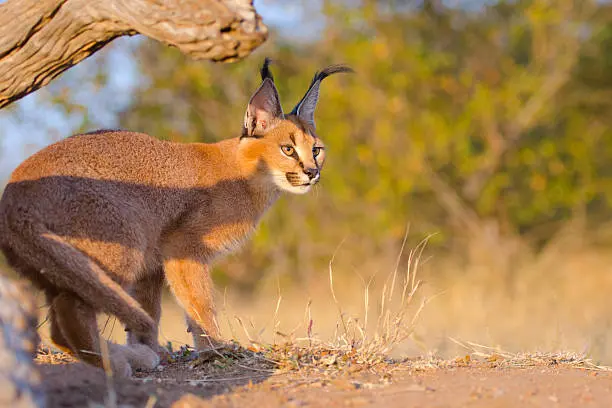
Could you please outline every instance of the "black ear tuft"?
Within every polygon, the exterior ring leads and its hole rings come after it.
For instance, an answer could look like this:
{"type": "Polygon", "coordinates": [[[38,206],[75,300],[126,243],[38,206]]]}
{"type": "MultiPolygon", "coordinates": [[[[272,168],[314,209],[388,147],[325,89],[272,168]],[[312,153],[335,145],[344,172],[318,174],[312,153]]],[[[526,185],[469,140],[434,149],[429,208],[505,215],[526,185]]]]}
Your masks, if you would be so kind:
{"type": "Polygon", "coordinates": [[[274,83],[274,79],[272,74],[269,68],[269,65],[273,62],[269,57],[265,57],[264,63],[260,71],[262,81],[263,81],[267,78],[271,79],[274,83]]]}
{"type": "Polygon", "coordinates": [[[335,64],[325,68],[320,71],[316,72],[311,83],[310,87],[312,87],[317,81],[321,81],[327,77],[333,74],[338,73],[354,73],[354,70],[348,66],[344,64],[335,64]]]}
{"type": "Polygon", "coordinates": [[[315,127],[314,116],[314,112],[318,101],[320,84],[322,80],[331,75],[337,73],[352,73],[355,71],[346,65],[342,64],[335,64],[327,67],[320,71],[316,72],[307,91],[304,96],[291,112],[293,114],[299,117],[314,127],[315,127]]]}

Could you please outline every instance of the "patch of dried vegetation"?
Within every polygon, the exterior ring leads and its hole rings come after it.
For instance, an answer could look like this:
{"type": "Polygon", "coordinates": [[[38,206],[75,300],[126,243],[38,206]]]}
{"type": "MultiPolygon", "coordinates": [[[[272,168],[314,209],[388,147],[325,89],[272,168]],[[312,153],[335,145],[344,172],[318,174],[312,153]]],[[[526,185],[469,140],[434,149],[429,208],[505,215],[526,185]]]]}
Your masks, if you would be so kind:
{"type": "MultiPolygon", "coordinates": [[[[405,271],[400,273],[399,269],[406,241],[407,233],[393,271],[387,276],[377,301],[377,308],[373,310],[370,289],[374,280],[363,281],[363,316],[349,316],[336,297],[333,272],[334,254],[329,263],[329,287],[338,317],[335,333],[330,340],[325,341],[318,338],[313,332],[314,323],[310,309],[312,301],[306,305],[303,323],[290,333],[281,333],[275,320],[282,303],[282,297],[279,293],[273,320],[276,341],[271,344],[260,341],[250,333],[255,327],[252,323],[247,327],[239,317],[234,317],[248,339],[248,345],[242,345],[235,339],[218,348],[199,354],[186,345],[173,352],[170,344],[171,357],[156,371],[135,374],[143,382],[152,381],[185,382],[195,385],[224,381],[251,380],[286,374],[299,374],[302,378],[312,380],[331,379],[360,373],[373,374],[381,381],[387,381],[395,370],[416,371],[465,367],[512,368],[545,367],[563,367],[607,371],[612,371],[612,368],[598,365],[584,355],[570,352],[548,353],[514,353],[474,343],[450,339],[467,351],[464,356],[449,360],[440,359],[432,355],[416,358],[394,359],[389,357],[391,351],[397,346],[410,338],[420,315],[430,298],[417,295],[422,284],[417,276],[420,260],[427,241],[423,241],[408,253],[405,271]]],[[[74,362],[73,358],[66,354],[54,352],[47,348],[39,350],[37,361],[46,364],[58,364],[74,362]]]]}
{"type": "Polygon", "coordinates": [[[51,347],[44,345],[40,345],[42,346],[38,348],[36,356],[35,361],[40,364],[49,364],[47,365],[62,364],[73,363],[77,361],[72,355],[56,350],[51,347]]]}
{"type": "MultiPolygon", "coordinates": [[[[225,347],[221,353],[226,353],[230,350],[229,358],[233,360],[239,357],[244,365],[257,365],[257,361],[264,361],[278,372],[297,371],[316,371],[322,373],[349,373],[369,370],[384,371],[394,369],[398,362],[388,357],[391,350],[411,336],[418,318],[429,299],[423,298],[416,305],[417,293],[422,283],[417,277],[419,262],[427,241],[423,241],[408,254],[405,272],[400,273],[400,265],[407,237],[407,233],[393,271],[386,277],[377,304],[377,309],[373,311],[370,289],[374,279],[363,283],[363,308],[364,312],[362,316],[351,316],[346,313],[335,295],[333,265],[335,257],[334,253],[329,263],[329,287],[338,316],[335,333],[329,341],[318,339],[313,332],[314,323],[311,312],[311,300],[306,304],[304,324],[288,334],[279,332],[277,323],[273,323],[275,335],[283,340],[270,345],[256,340],[241,319],[236,317],[237,322],[245,333],[248,340],[248,346],[244,350],[235,341],[229,348],[225,347]],[[375,324],[370,324],[373,313],[376,317],[375,324]],[[297,335],[301,331],[305,333],[301,336],[297,335]]],[[[410,360],[411,365],[427,367],[435,365],[433,358],[410,360]]],[[[215,364],[225,365],[229,354],[217,355],[207,353],[206,359],[213,358],[215,364]]],[[[279,292],[274,321],[282,302],[282,297],[279,292]]],[[[402,362],[407,365],[408,360],[402,362]]]]}
{"type": "Polygon", "coordinates": [[[568,351],[550,352],[529,352],[513,353],[497,348],[487,346],[468,341],[464,342],[451,338],[453,342],[467,350],[468,354],[464,357],[457,358],[453,361],[459,365],[469,365],[472,360],[486,364],[490,367],[495,368],[518,368],[541,367],[556,367],[575,368],[599,371],[612,371],[612,367],[596,364],[589,358],[583,354],[568,351]]]}

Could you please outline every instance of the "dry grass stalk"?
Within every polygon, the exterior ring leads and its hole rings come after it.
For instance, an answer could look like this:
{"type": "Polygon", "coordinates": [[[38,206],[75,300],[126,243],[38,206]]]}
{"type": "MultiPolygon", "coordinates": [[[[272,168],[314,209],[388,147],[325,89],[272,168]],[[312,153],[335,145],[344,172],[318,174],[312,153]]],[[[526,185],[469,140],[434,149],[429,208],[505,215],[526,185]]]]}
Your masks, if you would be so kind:
{"type": "MultiPolygon", "coordinates": [[[[263,351],[267,358],[277,362],[281,368],[290,369],[315,368],[334,369],[343,367],[370,366],[389,361],[387,356],[392,349],[409,338],[413,331],[417,320],[428,300],[424,298],[415,310],[414,300],[421,285],[421,281],[417,279],[417,270],[427,239],[423,240],[409,253],[399,301],[395,300],[397,289],[397,283],[400,279],[399,268],[407,240],[406,232],[394,269],[388,277],[382,289],[377,321],[373,328],[369,323],[371,316],[371,289],[374,277],[366,281],[362,278],[364,290],[364,306],[363,319],[347,316],[336,294],[334,283],[333,265],[337,253],[344,241],[334,251],[328,266],[330,292],[338,314],[335,336],[329,341],[323,341],[313,336],[313,320],[311,312],[311,300],[307,303],[304,316],[306,337],[295,337],[295,330],[287,334],[280,333],[275,329],[275,333],[285,338],[285,344],[263,345],[254,341],[245,329],[253,351],[263,351]]],[[[278,313],[281,298],[280,292],[275,311],[275,318],[278,313]]],[[[241,320],[236,318],[243,327],[241,320]]]]}
{"type": "Polygon", "coordinates": [[[112,366],[111,366],[109,349],[108,344],[105,338],[104,338],[100,332],[99,336],[100,348],[103,366],[106,375],[107,391],[107,395],[105,399],[105,406],[108,408],[117,408],[117,394],[114,386],[112,366]]]}
{"type": "Polygon", "coordinates": [[[491,347],[468,341],[464,342],[458,340],[451,337],[450,340],[469,351],[471,355],[481,358],[496,367],[513,368],[524,368],[538,366],[558,366],[601,371],[612,371],[612,367],[605,366],[596,364],[584,354],[566,351],[554,352],[513,353],[498,348],[491,347]]]}
{"type": "Polygon", "coordinates": [[[154,395],[150,395],[145,406],[145,408],[154,408],[156,403],[157,403],[158,398],[154,395]]]}

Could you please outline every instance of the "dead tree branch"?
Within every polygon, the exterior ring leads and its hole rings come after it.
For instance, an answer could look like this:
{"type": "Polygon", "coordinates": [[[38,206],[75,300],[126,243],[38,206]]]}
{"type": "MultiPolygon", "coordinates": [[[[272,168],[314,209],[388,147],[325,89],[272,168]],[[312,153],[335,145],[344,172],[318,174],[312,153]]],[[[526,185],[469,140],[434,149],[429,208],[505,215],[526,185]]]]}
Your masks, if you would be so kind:
{"type": "Polygon", "coordinates": [[[175,47],[194,58],[218,61],[234,61],[246,56],[267,39],[267,29],[252,5],[252,0],[9,0],[0,5],[0,109],[45,85],[61,73],[89,56],[117,37],[128,35],[141,34],[175,47]]]}

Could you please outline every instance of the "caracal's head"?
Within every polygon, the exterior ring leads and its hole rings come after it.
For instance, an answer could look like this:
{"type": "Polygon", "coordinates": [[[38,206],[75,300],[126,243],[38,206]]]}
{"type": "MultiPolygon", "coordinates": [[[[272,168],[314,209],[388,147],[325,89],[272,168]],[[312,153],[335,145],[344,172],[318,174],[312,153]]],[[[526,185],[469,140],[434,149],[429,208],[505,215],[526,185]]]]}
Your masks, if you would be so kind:
{"type": "Polygon", "coordinates": [[[318,99],[320,83],[323,79],[332,74],[342,72],[352,72],[351,68],[341,65],[330,66],[316,73],[305,95],[289,114],[284,115],[280,102],[279,96],[269,69],[269,61],[267,57],[261,70],[262,84],[250,99],[245,116],[243,131],[240,141],[240,149],[245,160],[256,163],[264,169],[266,180],[282,191],[298,194],[304,194],[320,180],[322,167],[325,160],[325,146],[315,133],[314,113],[318,99]]]}

